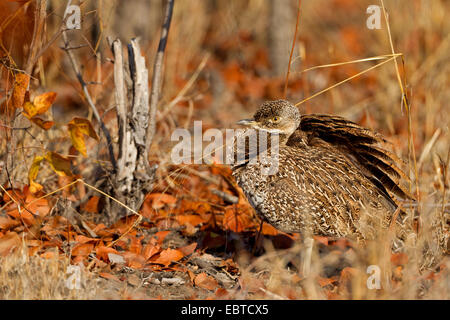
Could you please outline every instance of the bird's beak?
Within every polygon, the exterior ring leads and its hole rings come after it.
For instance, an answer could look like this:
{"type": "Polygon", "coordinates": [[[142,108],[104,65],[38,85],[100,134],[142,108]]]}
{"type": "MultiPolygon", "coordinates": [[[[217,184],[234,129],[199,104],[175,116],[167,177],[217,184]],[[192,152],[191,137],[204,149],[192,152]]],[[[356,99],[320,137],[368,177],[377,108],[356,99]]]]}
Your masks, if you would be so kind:
{"type": "Polygon", "coordinates": [[[235,124],[242,125],[252,127],[253,127],[258,123],[253,119],[243,119],[239,121],[235,124]]]}

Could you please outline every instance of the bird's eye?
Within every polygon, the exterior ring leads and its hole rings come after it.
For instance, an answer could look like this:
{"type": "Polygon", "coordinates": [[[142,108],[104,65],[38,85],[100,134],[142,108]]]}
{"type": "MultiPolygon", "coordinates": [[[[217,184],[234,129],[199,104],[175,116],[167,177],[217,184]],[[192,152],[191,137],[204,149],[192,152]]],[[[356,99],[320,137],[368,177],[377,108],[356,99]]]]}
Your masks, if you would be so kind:
{"type": "Polygon", "coordinates": [[[272,118],[273,123],[274,122],[279,122],[280,118],[281,117],[275,116],[272,118]]]}

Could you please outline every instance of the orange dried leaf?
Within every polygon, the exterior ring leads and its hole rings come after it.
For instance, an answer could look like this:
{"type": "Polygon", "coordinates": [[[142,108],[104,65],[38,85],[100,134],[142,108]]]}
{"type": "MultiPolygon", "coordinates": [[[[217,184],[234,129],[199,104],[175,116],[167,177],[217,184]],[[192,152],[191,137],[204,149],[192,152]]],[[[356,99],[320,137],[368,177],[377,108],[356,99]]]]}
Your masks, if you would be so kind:
{"type": "Polygon", "coordinates": [[[51,106],[54,102],[56,98],[56,93],[54,92],[48,92],[43,94],[42,94],[34,98],[33,104],[36,109],[36,113],[37,115],[45,113],[51,106]]]}
{"type": "Polygon", "coordinates": [[[100,197],[98,196],[92,196],[82,208],[85,211],[91,213],[98,213],[98,208],[100,197]]]}
{"type": "Polygon", "coordinates": [[[168,266],[173,262],[174,262],[178,261],[184,257],[184,254],[180,250],[167,248],[169,249],[167,249],[162,251],[157,259],[152,262],[154,263],[161,264],[167,267],[168,266]]]}
{"type": "Polygon", "coordinates": [[[121,253],[122,257],[124,258],[126,262],[128,267],[135,269],[139,269],[143,267],[146,261],[146,259],[142,255],[128,251],[124,251],[126,252],[121,253]]]}
{"type": "Polygon", "coordinates": [[[226,208],[223,219],[223,225],[226,230],[230,230],[236,232],[241,232],[253,227],[254,223],[249,213],[247,208],[242,206],[237,206],[237,208],[230,206],[226,208]]]}
{"type": "Polygon", "coordinates": [[[21,210],[21,212],[20,214],[17,208],[6,212],[8,215],[12,217],[18,219],[16,220],[22,221],[26,224],[28,225],[32,225],[35,223],[35,219],[33,215],[25,209],[21,210]]]}
{"type": "Polygon", "coordinates": [[[104,261],[108,261],[108,253],[118,254],[117,250],[113,249],[115,248],[107,247],[102,245],[96,248],[96,257],[104,261]]]}
{"type": "Polygon", "coordinates": [[[194,284],[197,286],[211,291],[217,288],[218,284],[217,280],[216,280],[210,276],[209,276],[204,272],[197,275],[194,280],[194,284]]]}
{"type": "Polygon", "coordinates": [[[16,220],[11,219],[7,217],[4,217],[0,216],[0,229],[6,230],[11,229],[19,225],[21,224],[16,220]]]}
{"type": "Polygon", "coordinates": [[[197,215],[177,215],[176,218],[177,222],[181,225],[185,225],[189,224],[192,226],[196,226],[200,224],[205,222],[203,218],[201,216],[197,215]]]}
{"type": "Polygon", "coordinates": [[[167,231],[168,230],[164,231],[160,231],[158,232],[154,235],[157,239],[157,242],[160,244],[162,244],[164,240],[164,238],[172,231],[167,231]]]}
{"type": "Polygon", "coordinates": [[[94,248],[94,244],[90,243],[83,243],[75,246],[72,251],[72,255],[75,256],[86,256],[90,254],[93,250],[94,248]]]}
{"type": "Polygon", "coordinates": [[[21,245],[21,239],[19,235],[15,232],[9,232],[4,235],[4,236],[0,238],[0,256],[5,256],[21,245]]]}
{"type": "Polygon", "coordinates": [[[29,84],[30,76],[25,74],[19,73],[20,74],[16,74],[14,87],[12,97],[12,103],[14,108],[20,108],[23,106],[25,99],[26,92],[29,84]]]}
{"type": "Polygon", "coordinates": [[[77,242],[82,244],[85,243],[92,241],[98,241],[98,239],[87,237],[83,235],[76,235],[75,240],[77,242]]]}
{"type": "Polygon", "coordinates": [[[193,253],[195,250],[197,246],[197,242],[196,244],[195,242],[191,244],[183,247],[177,248],[185,255],[183,256],[187,256],[193,253]]]}
{"type": "MultiPolygon", "coordinates": [[[[36,200],[32,200],[34,201],[28,205],[28,203],[26,206],[27,210],[32,212],[32,213],[41,217],[45,217],[50,211],[50,207],[47,199],[40,199],[36,200]]],[[[26,211],[25,209],[21,212],[23,213],[26,211]]],[[[27,202],[29,202],[28,199],[27,197],[27,202]]]]}
{"type": "Polygon", "coordinates": [[[146,260],[150,259],[151,257],[160,252],[161,248],[159,245],[155,245],[151,243],[149,243],[143,248],[143,252],[142,254],[146,260]]]}
{"type": "Polygon", "coordinates": [[[50,108],[54,101],[56,97],[56,93],[52,92],[48,92],[38,96],[36,96],[32,104],[30,101],[26,101],[23,106],[24,111],[23,113],[27,118],[31,120],[34,116],[39,115],[44,113],[50,108]]]}
{"type": "Polygon", "coordinates": [[[174,204],[178,201],[177,200],[174,196],[168,194],[162,193],[152,193],[147,195],[145,201],[149,201],[150,202],[153,209],[158,209],[162,208],[165,204],[174,204]]]}

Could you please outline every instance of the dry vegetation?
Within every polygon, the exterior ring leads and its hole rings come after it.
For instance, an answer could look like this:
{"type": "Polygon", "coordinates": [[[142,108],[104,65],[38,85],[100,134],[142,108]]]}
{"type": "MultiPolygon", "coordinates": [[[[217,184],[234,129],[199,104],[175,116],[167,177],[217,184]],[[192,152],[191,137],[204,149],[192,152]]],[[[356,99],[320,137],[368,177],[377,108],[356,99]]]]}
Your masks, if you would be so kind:
{"type": "MultiPolygon", "coordinates": [[[[301,249],[300,236],[280,233],[265,224],[261,249],[253,253],[259,221],[233,182],[228,167],[220,165],[174,165],[170,164],[170,133],[177,127],[192,128],[194,120],[203,120],[203,128],[230,128],[239,119],[249,117],[263,100],[283,98],[284,75],[274,75],[271,68],[269,27],[271,8],[268,0],[238,1],[176,1],[164,64],[164,80],[156,119],[157,125],[149,160],[158,166],[152,188],[139,211],[143,221],[135,225],[137,215],[128,210],[129,216],[113,222],[105,220],[112,202],[90,186],[111,192],[96,182],[108,176],[109,159],[104,137],[85,99],[62,43],[60,29],[65,4],[61,1],[49,0],[44,22],[37,35],[33,33],[36,1],[0,1],[0,187],[0,299],[182,298],[247,299],[449,299],[448,256],[419,272],[423,244],[428,241],[435,253],[448,244],[450,134],[449,130],[450,96],[450,26],[448,1],[393,0],[384,2],[389,13],[390,34],[383,16],[381,30],[366,29],[366,7],[378,1],[326,0],[302,1],[300,23],[288,87],[287,100],[298,103],[302,113],[327,113],[340,115],[384,134],[391,143],[390,147],[402,160],[411,181],[406,183],[419,200],[415,206],[404,204],[408,211],[419,210],[421,217],[421,230],[417,242],[412,242],[405,253],[391,255],[383,238],[361,249],[347,240],[317,239],[312,264],[313,274],[305,280],[298,271],[301,249]],[[13,120],[16,105],[12,103],[18,73],[31,74],[29,93],[32,98],[48,92],[57,92],[57,97],[44,119],[55,123],[48,131],[24,118],[19,122],[13,120]],[[101,140],[86,138],[87,157],[82,156],[69,137],[67,124],[74,116],[90,119],[101,140]],[[390,35],[396,53],[402,53],[397,66],[391,61],[310,99],[312,95],[385,60],[365,61],[305,70],[313,67],[391,54],[390,35]],[[33,160],[51,151],[60,154],[69,165],[67,172],[55,171],[44,159],[34,180],[43,187],[29,185],[33,160]],[[382,290],[367,289],[367,265],[379,265],[382,270],[382,290]],[[80,265],[82,288],[69,290],[66,285],[68,265],[80,265]],[[217,193],[216,189],[239,198],[239,203],[233,205],[217,193]],[[401,98],[403,89],[408,99],[408,104],[401,98]]],[[[115,109],[113,63],[106,36],[119,37],[126,43],[137,35],[151,75],[164,11],[164,1],[82,1],[82,30],[70,32],[73,52],[82,67],[82,73],[94,102],[116,145],[118,133],[115,109]]],[[[296,1],[287,1],[294,17],[290,33],[295,27],[296,1]]],[[[283,53],[288,57],[292,42],[288,42],[283,53]]]]}

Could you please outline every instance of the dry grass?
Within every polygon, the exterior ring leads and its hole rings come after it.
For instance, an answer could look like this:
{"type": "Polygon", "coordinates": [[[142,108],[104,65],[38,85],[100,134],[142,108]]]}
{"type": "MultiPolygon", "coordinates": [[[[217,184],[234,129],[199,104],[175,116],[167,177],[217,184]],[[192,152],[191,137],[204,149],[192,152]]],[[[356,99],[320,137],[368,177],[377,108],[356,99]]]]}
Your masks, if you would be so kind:
{"type": "Polygon", "coordinates": [[[27,247],[23,247],[11,254],[5,257],[0,258],[0,299],[16,300],[25,299],[29,300],[42,299],[95,299],[110,298],[114,297],[111,291],[106,290],[103,283],[103,289],[100,289],[102,280],[92,274],[87,273],[84,268],[80,268],[80,286],[78,289],[67,284],[73,274],[72,272],[67,272],[70,265],[70,259],[59,255],[56,249],[49,258],[43,258],[35,255],[29,256],[27,247]]]}

